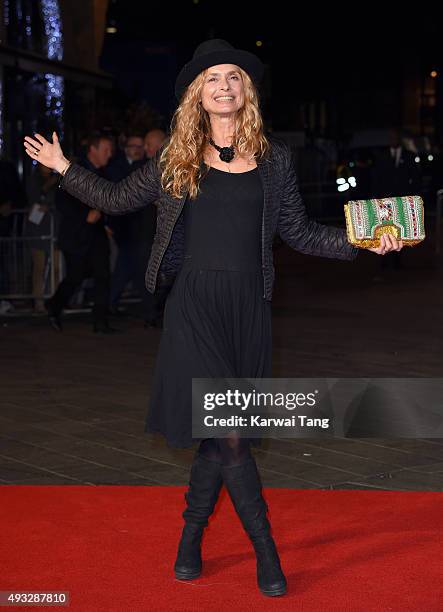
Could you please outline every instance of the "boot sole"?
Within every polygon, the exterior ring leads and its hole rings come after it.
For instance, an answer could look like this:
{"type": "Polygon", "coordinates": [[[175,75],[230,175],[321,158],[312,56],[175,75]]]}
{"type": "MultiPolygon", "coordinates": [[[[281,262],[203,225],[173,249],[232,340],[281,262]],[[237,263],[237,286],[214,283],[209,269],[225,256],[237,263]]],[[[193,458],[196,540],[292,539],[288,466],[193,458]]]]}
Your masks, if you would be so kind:
{"type": "Polygon", "coordinates": [[[188,572],[185,572],[175,571],[175,577],[180,580],[191,580],[197,578],[201,575],[201,571],[197,571],[192,573],[188,572]]]}
{"type": "Polygon", "coordinates": [[[260,589],[261,593],[267,596],[278,596],[286,594],[287,590],[287,588],[285,587],[281,587],[281,588],[270,591],[265,591],[267,590],[260,589]]]}

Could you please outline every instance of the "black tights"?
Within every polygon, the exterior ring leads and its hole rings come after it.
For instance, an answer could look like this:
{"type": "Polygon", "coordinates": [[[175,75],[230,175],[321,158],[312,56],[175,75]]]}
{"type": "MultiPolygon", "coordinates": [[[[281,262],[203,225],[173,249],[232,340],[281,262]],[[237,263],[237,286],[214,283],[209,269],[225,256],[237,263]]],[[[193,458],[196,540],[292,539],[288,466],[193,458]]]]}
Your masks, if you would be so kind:
{"type": "Polygon", "coordinates": [[[198,450],[199,453],[209,460],[220,463],[224,466],[232,466],[241,464],[248,460],[252,456],[250,449],[250,442],[249,438],[240,438],[237,436],[232,436],[224,438],[208,438],[201,440],[198,450]]]}

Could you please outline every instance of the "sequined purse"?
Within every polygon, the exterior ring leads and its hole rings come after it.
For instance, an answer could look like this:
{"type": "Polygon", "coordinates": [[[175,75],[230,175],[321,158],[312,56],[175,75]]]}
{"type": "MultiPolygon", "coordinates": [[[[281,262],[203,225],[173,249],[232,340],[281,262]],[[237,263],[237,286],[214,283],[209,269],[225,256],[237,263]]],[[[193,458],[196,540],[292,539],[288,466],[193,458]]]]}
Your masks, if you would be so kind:
{"type": "Polygon", "coordinates": [[[414,246],[425,239],[424,220],[424,210],[422,198],[419,196],[387,197],[386,198],[349,201],[344,207],[348,240],[356,247],[365,248],[377,248],[380,244],[380,238],[383,233],[390,233],[403,242],[404,246],[414,246]]]}

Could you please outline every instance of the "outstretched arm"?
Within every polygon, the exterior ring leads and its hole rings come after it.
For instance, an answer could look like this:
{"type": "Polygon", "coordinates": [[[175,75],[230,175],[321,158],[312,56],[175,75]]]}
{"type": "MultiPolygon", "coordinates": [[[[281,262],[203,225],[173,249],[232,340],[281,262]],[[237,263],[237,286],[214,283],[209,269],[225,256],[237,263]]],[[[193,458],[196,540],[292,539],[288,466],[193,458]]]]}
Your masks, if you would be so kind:
{"type": "MultiPolygon", "coordinates": [[[[285,242],[294,249],[306,254],[346,260],[352,260],[357,256],[359,249],[349,243],[345,229],[324,225],[309,218],[300,194],[292,155],[288,149],[286,160],[285,174],[278,225],[278,233],[285,242]]],[[[380,243],[380,247],[368,249],[382,255],[393,250],[401,250],[403,244],[388,234],[383,234],[380,243]]]]}
{"type": "Polygon", "coordinates": [[[292,154],[289,150],[285,156],[286,160],[285,174],[278,225],[278,232],[283,240],[292,248],[306,254],[349,260],[354,259],[358,253],[358,249],[352,246],[347,239],[346,230],[321,224],[309,218],[298,188],[298,184],[292,154]]]}
{"type": "Polygon", "coordinates": [[[110,214],[121,214],[142,208],[158,199],[160,192],[160,178],[157,166],[157,159],[153,158],[122,181],[114,183],[103,178],[75,163],[71,163],[64,156],[55,131],[53,137],[53,143],[48,142],[43,136],[36,134],[34,138],[26,136],[24,145],[27,153],[30,157],[51,168],[63,175],[60,186],[69,193],[91,207],[96,208],[110,214]]]}

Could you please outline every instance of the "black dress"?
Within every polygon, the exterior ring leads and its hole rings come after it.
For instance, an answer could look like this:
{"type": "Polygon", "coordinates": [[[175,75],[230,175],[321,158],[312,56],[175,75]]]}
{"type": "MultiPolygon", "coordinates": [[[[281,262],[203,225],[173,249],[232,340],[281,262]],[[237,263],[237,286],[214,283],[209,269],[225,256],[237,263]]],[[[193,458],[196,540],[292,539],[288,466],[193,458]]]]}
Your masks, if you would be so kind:
{"type": "MultiPolygon", "coordinates": [[[[240,173],[229,173],[211,167],[201,183],[201,192],[195,200],[188,199],[185,205],[185,254],[183,263],[165,305],[164,324],[153,379],[145,431],[163,433],[169,446],[180,448],[188,447],[201,438],[192,438],[192,378],[242,377],[257,378],[271,377],[271,304],[263,296],[263,280],[261,258],[261,231],[263,204],[263,190],[258,169],[240,173]]],[[[252,445],[260,445],[260,439],[251,439],[252,445]]]]}

